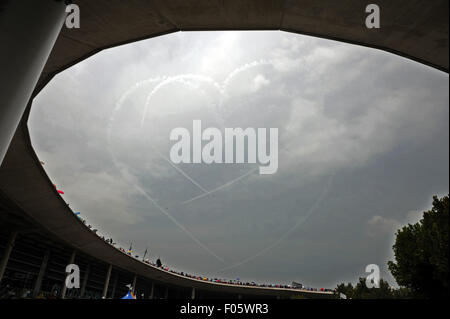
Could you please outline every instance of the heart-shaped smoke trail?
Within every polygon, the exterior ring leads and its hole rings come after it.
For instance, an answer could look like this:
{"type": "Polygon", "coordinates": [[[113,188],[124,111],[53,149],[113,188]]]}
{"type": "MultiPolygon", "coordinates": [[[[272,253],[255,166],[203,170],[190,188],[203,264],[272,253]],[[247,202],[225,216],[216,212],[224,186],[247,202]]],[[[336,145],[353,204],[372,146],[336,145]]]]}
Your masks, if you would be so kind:
{"type": "MultiPolygon", "coordinates": [[[[162,213],[166,216],[181,230],[201,248],[216,259],[224,263],[224,259],[219,256],[204,244],[171,214],[168,208],[163,208],[149,193],[140,186],[138,181],[129,174],[125,166],[117,158],[112,149],[111,132],[116,113],[120,110],[125,100],[136,90],[145,85],[152,84],[156,84],[147,96],[140,125],[142,129],[151,104],[151,99],[160,89],[169,84],[174,83],[180,83],[195,88],[194,81],[208,84],[217,89],[220,94],[220,102],[210,107],[218,123],[224,128],[224,119],[221,115],[227,87],[237,75],[254,67],[265,65],[272,65],[272,61],[268,60],[257,60],[237,68],[229,74],[221,85],[208,76],[193,74],[183,74],[169,77],[167,76],[148,79],[137,83],[128,89],[121,97],[116,104],[108,126],[108,136],[109,150],[114,164],[118,169],[124,179],[134,187],[162,213]]],[[[185,205],[227,188],[251,175],[257,171],[258,167],[252,168],[243,174],[213,189],[208,190],[178,166],[173,163],[153,146],[151,146],[152,151],[160,157],[198,189],[202,193],[187,200],[175,204],[174,206],[185,205]]],[[[322,192],[313,205],[293,226],[278,239],[255,254],[229,266],[220,269],[219,271],[225,271],[242,265],[266,253],[286,239],[292,232],[308,219],[316,209],[318,205],[327,193],[332,181],[333,175],[331,175],[322,192]]],[[[280,149],[280,152],[284,152],[289,151],[290,143],[280,149]]]]}
{"type": "Polygon", "coordinates": [[[190,238],[204,250],[209,254],[218,260],[224,263],[224,259],[219,256],[210,249],[198,239],[167,210],[160,206],[148,192],[143,189],[139,185],[137,181],[132,179],[126,170],[126,167],[119,162],[112,149],[111,133],[112,131],[112,124],[114,121],[116,113],[120,110],[125,99],[136,89],[142,86],[150,83],[154,83],[161,82],[162,78],[156,78],[149,79],[137,83],[124,93],[117,103],[114,109],[107,128],[108,148],[110,154],[112,158],[114,164],[118,170],[121,174],[121,176],[137,190],[148,200],[162,213],[166,216],[179,228],[190,238]]]}

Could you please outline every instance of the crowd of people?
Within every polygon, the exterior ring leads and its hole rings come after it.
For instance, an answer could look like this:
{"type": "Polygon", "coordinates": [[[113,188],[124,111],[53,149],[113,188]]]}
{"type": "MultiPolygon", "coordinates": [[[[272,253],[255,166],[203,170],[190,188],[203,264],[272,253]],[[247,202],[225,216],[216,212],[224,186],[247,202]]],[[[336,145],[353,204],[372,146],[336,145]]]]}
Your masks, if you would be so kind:
{"type": "Polygon", "coordinates": [[[211,278],[189,274],[184,272],[176,271],[162,264],[161,260],[158,258],[155,263],[151,262],[149,258],[145,258],[145,253],[143,258],[141,260],[138,255],[133,255],[132,250],[132,246],[127,250],[121,247],[116,247],[116,243],[114,242],[112,238],[106,238],[98,234],[97,229],[93,228],[91,225],[87,224],[85,219],[81,218],[79,214],[77,214],[78,218],[92,231],[101,238],[107,243],[111,245],[123,253],[144,263],[149,265],[174,274],[185,277],[197,280],[206,281],[215,283],[232,285],[245,286],[249,286],[265,288],[271,288],[294,289],[298,290],[318,292],[318,291],[325,292],[332,292],[332,289],[324,288],[316,288],[305,286],[301,284],[292,285],[274,284],[261,284],[253,282],[244,282],[238,279],[232,280],[215,278],[211,278]]]}

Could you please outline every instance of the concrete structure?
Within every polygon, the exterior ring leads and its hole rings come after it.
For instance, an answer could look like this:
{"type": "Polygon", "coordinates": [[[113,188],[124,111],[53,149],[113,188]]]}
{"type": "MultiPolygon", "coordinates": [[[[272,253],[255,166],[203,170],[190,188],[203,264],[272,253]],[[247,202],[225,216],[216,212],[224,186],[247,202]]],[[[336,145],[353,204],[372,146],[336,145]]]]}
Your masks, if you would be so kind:
{"type": "Polygon", "coordinates": [[[46,270],[48,263],[50,252],[48,249],[45,253],[39,272],[39,273],[34,286],[33,291],[32,297],[34,297],[34,298],[38,296],[40,292],[42,287],[42,283],[46,270]]]}
{"type": "MultiPolygon", "coordinates": [[[[61,298],[63,299],[65,298],[67,289],[65,277],[64,277],[63,281],[62,286],[61,298]]],[[[70,258],[67,264],[70,265],[70,264],[74,264],[76,255],[76,250],[73,250],[70,258]]],[[[67,276],[67,273],[66,274],[67,276]]]]}
{"type": "MultiPolygon", "coordinates": [[[[23,257],[9,258],[8,233],[17,231],[21,249],[26,250],[29,256],[38,254],[38,269],[46,250],[52,250],[47,268],[58,267],[55,275],[44,275],[43,284],[48,286],[50,282],[63,283],[65,264],[75,249],[82,273],[82,296],[87,290],[108,291],[109,281],[105,282],[105,273],[120,277],[116,295],[122,293],[120,286],[131,282],[136,274],[136,289],[148,292],[147,297],[171,297],[172,292],[185,291],[186,298],[208,296],[250,296],[289,297],[299,295],[299,290],[236,286],[206,282],[187,278],[150,266],[124,254],[102,240],[82,224],[58,194],[42,167],[31,145],[27,124],[32,99],[57,73],[86,58],[106,48],[138,40],[178,31],[197,30],[280,30],[332,39],[382,49],[448,72],[448,0],[412,1],[377,0],[373,2],[378,4],[381,10],[381,29],[369,29],[365,28],[365,2],[358,0],[237,0],[233,1],[211,0],[136,0],[132,1],[114,0],[79,0],[73,2],[79,5],[81,12],[81,29],[63,28],[36,84],[30,100],[14,104],[11,93],[17,92],[27,97],[29,84],[21,88],[13,86],[9,91],[2,91],[0,110],[0,126],[6,130],[0,137],[0,146],[9,143],[9,131],[16,126],[26,102],[27,106],[0,168],[0,234],[4,244],[2,252],[6,270],[30,273],[38,279],[39,273],[29,272],[23,257]],[[94,279],[99,273],[103,274],[101,279],[94,279]]],[[[5,86],[10,80],[3,72],[0,76],[1,86],[5,86]]],[[[0,6],[0,22],[4,21],[6,9],[0,6]]],[[[2,57],[2,62],[15,61],[13,57],[2,57]]],[[[327,294],[316,293],[313,297],[323,297],[327,294]]],[[[312,294],[305,292],[300,292],[304,297],[312,294]]],[[[25,75],[26,80],[33,75],[25,75]]]]}
{"type": "Polygon", "coordinates": [[[0,88],[0,162],[2,161],[25,108],[30,98],[62,26],[65,16],[65,3],[53,1],[7,1],[4,8],[0,7],[0,36],[2,47],[0,54],[1,83],[0,88]]]}
{"type": "Polygon", "coordinates": [[[108,270],[106,276],[105,283],[102,295],[102,298],[106,298],[108,290],[110,278],[112,269],[112,265],[109,265],[108,270]]]}

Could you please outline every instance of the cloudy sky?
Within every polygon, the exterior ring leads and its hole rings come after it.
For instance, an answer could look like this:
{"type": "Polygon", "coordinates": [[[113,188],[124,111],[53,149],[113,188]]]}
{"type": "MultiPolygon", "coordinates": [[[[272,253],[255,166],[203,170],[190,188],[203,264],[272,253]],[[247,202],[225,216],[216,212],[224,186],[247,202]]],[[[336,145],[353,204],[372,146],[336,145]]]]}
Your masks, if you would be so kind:
{"type": "Polygon", "coordinates": [[[158,257],[173,269],[214,277],[276,283],[300,282],[315,287],[331,287],[342,281],[355,281],[364,274],[366,264],[379,264],[383,277],[395,285],[385,263],[391,259],[395,231],[402,225],[420,220],[420,212],[430,207],[433,194],[443,195],[449,193],[449,78],[447,74],[385,52],[337,42],[280,32],[182,32],[106,50],[57,75],[35,99],[29,122],[33,145],[51,179],[65,192],[64,199],[104,236],[111,237],[125,249],[133,242],[134,253],[142,255],[147,246],[153,261],[158,257]],[[274,175],[259,175],[258,164],[173,164],[169,158],[170,149],[176,143],[168,138],[172,129],[182,126],[192,132],[192,120],[201,120],[203,129],[213,126],[223,132],[225,128],[278,128],[279,168],[274,175]]]}

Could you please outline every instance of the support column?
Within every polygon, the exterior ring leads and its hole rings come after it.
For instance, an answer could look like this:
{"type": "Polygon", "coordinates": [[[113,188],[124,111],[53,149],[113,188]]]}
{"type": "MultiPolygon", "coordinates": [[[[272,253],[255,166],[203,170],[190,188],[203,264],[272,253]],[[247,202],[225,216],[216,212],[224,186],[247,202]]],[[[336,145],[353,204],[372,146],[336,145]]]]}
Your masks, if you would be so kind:
{"type": "Polygon", "coordinates": [[[154,299],[154,283],[152,283],[151,286],[151,291],[149,297],[149,299],[154,299]]]}
{"type": "Polygon", "coordinates": [[[135,288],[137,279],[137,275],[134,275],[133,281],[132,284],[132,293],[135,294],[135,288]]]}
{"type": "MultiPolygon", "coordinates": [[[[61,298],[64,299],[66,294],[67,288],[66,283],[66,279],[67,273],[63,272],[65,273],[65,276],[63,282],[63,286],[61,294],[61,298]]],[[[76,252],[75,250],[73,251],[68,264],[73,264],[75,260],[76,252]]]]}
{"type": "Polygon", "coordinates": [[[83,279],[83,282],[81,288],[80,294],[80,298],[84,297],[85,292],[89,275],[90,273],[90,264],[87,265],[86,273],[83,279]]]}
{"type": "Polygon", "coordinates": [[[107,295],[108,288],[111,274],[112,269],[112,265],[110,264],[108,267],[107,273],[103,290],[102,298],[105,299],[107,295]]]}
{"type": "Polygon", "coordinates": [[[45,253],[43,260],[41,264],[38,276],[35,283],[32,296],[33,296],[33,298],[37,297],[41,289],[43,279],[47,266],[49,258],[50,252],[48,249],[45,253]]]}
{"type": "Polygon", "coordinates": [[[115,277],[115,279],[113,285],[111,296],[112,299],[114,299],[115,295],[116,288],[118,281],[119,274],[117,273],[115,277]]]}
{"type": "Polygon", "coordinates": [[[195,296],[196,292],[195,288],[192,288],[191,295],[191,299],[195,299],[195,296]]]}
{"type": "Polygon", "coordinates": [[[10,235],[7,242],[2,258],[0,262],[0,283],[1,283],[7,264],[17,236],[17,231],[13,231],[10,235]]]}
{"type": "Polygon", "coordinates": [[[0,38],[2,42],[2,48],[0,52],[0,102],[0,164],[1,164],[14,134],[51,51],[64,22],[66,14],[64,1],[56,1],[52,0],[36,1],[6,1],[0,11],[0,38]]]}

